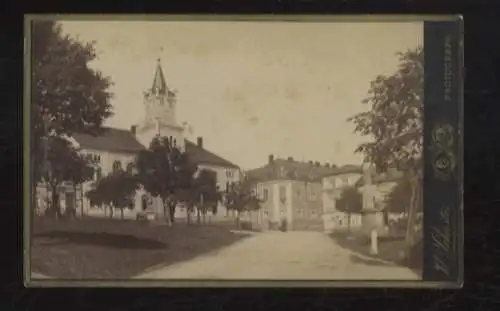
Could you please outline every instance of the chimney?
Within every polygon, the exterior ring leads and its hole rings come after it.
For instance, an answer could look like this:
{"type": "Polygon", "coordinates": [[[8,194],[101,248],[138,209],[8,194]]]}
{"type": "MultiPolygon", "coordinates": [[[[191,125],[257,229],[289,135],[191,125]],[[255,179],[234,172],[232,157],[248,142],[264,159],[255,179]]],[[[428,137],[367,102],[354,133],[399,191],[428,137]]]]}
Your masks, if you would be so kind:
{"type": "Polygon", "coordinates": [[[268,163],[271,164],[274,162],[274,156],[273,155],[269,155],[268,159],[268,163]]]}
{"type": "Polygon", "coordinates": [[[136,131],[137,127],[136,125],[132,125],[130,128],[130,131],[133,136],[136,136],[136,131]]]}
{"type": "Polygon", "coordinates": [[[197,137],[197,146],[201,148],[203,148],[203,138],[201,137],[197,137]]]}
{"type": "Polygon", "coordinates": [[[287,160],[289,161],[293,161],[294,160],[293,157],[288,157],[287,160]]]}

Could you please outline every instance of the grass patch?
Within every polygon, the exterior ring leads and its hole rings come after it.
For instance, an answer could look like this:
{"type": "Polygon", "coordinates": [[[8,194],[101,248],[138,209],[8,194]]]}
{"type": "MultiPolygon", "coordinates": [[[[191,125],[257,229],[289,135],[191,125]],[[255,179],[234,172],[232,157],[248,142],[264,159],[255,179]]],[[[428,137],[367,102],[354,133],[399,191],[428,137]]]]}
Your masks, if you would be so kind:
{"type": "Polygon", "coordinates": [[[89,218],[57,221],[45,218],[39,218],[34,221],[32,236],[31,261],[31,271],[59,279],[126,279],[138,274],[151,267],[162,264],[168,265],[177,262],[187,260],[232,244],[241,239],[247,235],[231,233],[228,227],[215,224],[205,225],[195,225],[175,224],[171,227],[130,220],[121,220],[97,218],[89,218]]]}
{"type": "Polygon", "coordinates": [[[378,251],[377,255],[370,254],[370,238],[363,234],[355,232],[351,233],[345,232],[337,232],[330,235],[333,240],[340,246],[362,256],[353,255],[352,261],[363,261],[363,263],[370,265],[387,265],[387,263],[395,264],[408,267],[421,276],[423,259],[422,254],[421,243],[417,244],[412,251],[412,257],[408,259],[405,253],[406,249],[406,245],[404,237],[398,236],[383,236],[379,237],[378,251]]]}

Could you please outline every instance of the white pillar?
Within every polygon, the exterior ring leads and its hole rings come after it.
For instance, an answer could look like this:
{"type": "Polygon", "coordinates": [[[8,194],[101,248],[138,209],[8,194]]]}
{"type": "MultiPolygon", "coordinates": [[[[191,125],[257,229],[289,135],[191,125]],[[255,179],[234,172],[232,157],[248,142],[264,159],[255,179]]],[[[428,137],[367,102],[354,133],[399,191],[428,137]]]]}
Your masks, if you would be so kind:
{"type": "Polygon", "coordinates": [[[376,229],[373,229],[371,232],[371,243],[370,254],[376,255],[377,253],[378,255],[378,234],[376,229]]]}

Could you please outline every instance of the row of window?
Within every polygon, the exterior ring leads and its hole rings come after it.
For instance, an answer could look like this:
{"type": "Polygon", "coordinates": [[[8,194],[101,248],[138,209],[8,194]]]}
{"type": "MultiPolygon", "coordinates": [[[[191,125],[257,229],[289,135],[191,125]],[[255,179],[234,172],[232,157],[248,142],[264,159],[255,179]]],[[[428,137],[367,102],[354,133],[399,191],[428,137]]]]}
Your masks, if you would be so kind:
{"type": "Polygon", "coordinates": [[[86,157],[87,157],[93,161],[97,163],[100,163],[101,161],[101,155],[88,152],[83,155],[86,157]]]}
{"type": "MultiPolygon", "coordinates": [[[[263,184],[258,184],[257,187],[257,196],[262,199],[262,200],[267,201],[268,197],[268,189],[265,188],[263,184]]],[[[314,189],[310,187],[306,188],[306,200],[311,201],[315,201],[318,199],[316,190],[314,189]]],[[[281,185],[279,189],[280,199],[282,202],[286,201],[286,187],[281,185]]],[[[296,195],[301,197],[302,193],[302,192],[300,188],[296,190],[296,195]]]]}
{"type": "Polygon", "coordinates": [[[338,187],[345,186],[349,184],[349,178],[345,176],[341,177],[333,178],[330,179],[330,183],[331,183],[333,188],[338,187]]]}
{"type": "Polygon", "coordinates": [[[264,201],[267,201],[268,199],[268,189],[265,189],[263,184],[258,184],[257,187],[257,197],[264,201]]]}

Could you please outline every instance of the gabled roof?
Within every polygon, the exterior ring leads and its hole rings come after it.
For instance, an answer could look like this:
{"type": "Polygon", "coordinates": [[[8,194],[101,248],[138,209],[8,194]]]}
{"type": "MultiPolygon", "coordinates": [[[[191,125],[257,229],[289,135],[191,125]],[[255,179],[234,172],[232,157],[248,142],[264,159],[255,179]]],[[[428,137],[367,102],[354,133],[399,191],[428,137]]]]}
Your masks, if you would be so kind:
{"type": "Polygon", "coordinates": [[[71,136],[77,141],[81,148],[115,152],[135,153],[146,148],[140,143],[139,143],[132,133],[128,130],[107,127],[103,127],[103,132],[101,135],[95,136],[88,134],[75,133],[71,136]]]}
{"type": "MultiPolygon", "coordinates": [[[[79,144],[81,148],[124,153],[137,153],[138,151],[146,149],[136,138],[130,131],[126,130],[107,127],[103,127],[103,133],[98,136],[94,136],[87,134],[73,134],[73,139],[79,144]]],[[[190,158],[194,163],[201,164],[217,165],[223,167],[239,168],[238,166],[209,151],[198,146],[195,143],[185,140],[186,151],[190,158]]]]}
{"type": "Polygon", "coordinates": [[[248,171],[247,175],[250,180],[259,181],[278,180],[280,179],[308,181],[319,181],[322,177],[331,175],[340,174],[344,172],[358,171],[357,167],[349,166],[338,167],[332,166],[319,165],[312,163],[295,161],[286,159],[275,159],[273,162],[262,167],[248,171]]]}
{"type": "Polygon", "coordinates": [[[239,166],[230,162],[230,161],[226,160],[219,156],[203,148],[188,140],[185,140],[185,144],[186,152],[191,160],[195,163],[200,164],[214,165],[224,167],[239,168],[239,166]]]}

